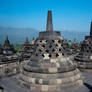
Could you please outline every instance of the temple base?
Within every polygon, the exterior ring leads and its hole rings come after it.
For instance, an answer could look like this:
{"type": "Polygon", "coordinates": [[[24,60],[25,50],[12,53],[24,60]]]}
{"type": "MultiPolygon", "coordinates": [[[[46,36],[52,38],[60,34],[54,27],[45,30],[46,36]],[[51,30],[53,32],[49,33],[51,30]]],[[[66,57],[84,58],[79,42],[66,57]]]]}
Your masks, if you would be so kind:
{"type": "Polygon", "coordinates": [[[20,72],[20,67],[19,69],[18,63],[15,62],[13,63],[4,64],[0,65],[0,75],[1,79],[3,77],[11,76],[16,74],[20,72]]]}
{"type": "Polygon", "coordinates": [[[30,90],[35,91],[58,91],[70,89],[79,87],[83,85],[83,80],[82,82],[81,74],[78,69],[74,70],[69,72],[64,73],[50,74],[35,73],[30,73],[26,71],[24,71],[26,72],[19,75],[17,76],[19,77],[17,77],[19,81],[18,84],[22,86],[20,87],[24,87],[30,90]]]}

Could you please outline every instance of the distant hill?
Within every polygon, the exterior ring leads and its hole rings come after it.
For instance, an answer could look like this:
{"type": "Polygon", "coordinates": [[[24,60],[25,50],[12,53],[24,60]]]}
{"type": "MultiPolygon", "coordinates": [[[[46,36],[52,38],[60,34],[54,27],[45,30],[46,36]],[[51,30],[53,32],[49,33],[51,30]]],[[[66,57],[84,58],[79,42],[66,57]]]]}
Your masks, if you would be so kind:
{"type": "Polygon", "coordinates": [[[10,28],[0,27],[0,43],[3,43],[7,35],[8,35],[8,37],[11,42],[11,43],[15,44],[19,43],[20,44],[24,43],[24,42],[27,36],[29,39],[30,40],[32,40],[33,37],[37,37],[37,36],[39,32],[40,31],[30,28],[10,28]]]}
{"type": "MultiPolygon", "coordinates": [[[[30,40],[32,40],[33,37],[37,38],[36,37],[38,36],[39,32],[39,30],[36,30],[32,28],[10,28],[0,27],[0,43],[3,43],[5,39],[5,38],[8,34],[9,40],[12,42],[10,43],[17,44],[23,44],[27,36],[29,39],[30,40]]],[[[88,34],[88,32],[83,32],[69,31],[65,30],[67,31],[61,31],[61,35],[66,39],[73,41],[75,39],[79,42],[83,40],[86,34],[87,36],[88,34]]]]}
{"type": "Polygon", "coordinates": [[[87,31],[80,32],[78,31],[70,31],[64,30],[66,31],[61,31],[61,35],[66,39],[73,41],[74,41],[75,38],[77,41],[78,42],[80,42],[84,40],[85,38],[85,36],[89,35],[89,32],[87,31]]]}

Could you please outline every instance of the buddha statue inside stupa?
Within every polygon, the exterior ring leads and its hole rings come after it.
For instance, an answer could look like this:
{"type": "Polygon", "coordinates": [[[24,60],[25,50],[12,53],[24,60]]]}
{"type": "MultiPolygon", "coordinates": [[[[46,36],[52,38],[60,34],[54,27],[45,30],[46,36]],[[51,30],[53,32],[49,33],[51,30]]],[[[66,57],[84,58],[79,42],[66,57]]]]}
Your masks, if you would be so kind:
{"type": "Polygon", "coordinates": [[[71,49],[73,54],[77,54],[80,50],[80,46],[77,42],[75,38],[72,44],[71,49]]]}
{"type": "Polygon", "coordinates": [[[39,37],[35,40],[34,45],[34,51],[31,57],[30,58],[29,62],[23,66],[23,70],[22,71],[17,77],[17,78],[19,82],[18,84],[19,84],[23,87],[27,88],[31,90],[34,90],[35,92],[40,91],[47,91],[52,92],[64,90],[73,88],[80,87],[83,83],[80,72],[73,63],[69,56],[66,56],[65,53],[62,42],[63,38],[62,39],[61,35],[59,31],[53,31],[52,14],[52,12],[50,11],[48,11],[47,20],[46,31],[43,31],[39,33],[39,37]]]}

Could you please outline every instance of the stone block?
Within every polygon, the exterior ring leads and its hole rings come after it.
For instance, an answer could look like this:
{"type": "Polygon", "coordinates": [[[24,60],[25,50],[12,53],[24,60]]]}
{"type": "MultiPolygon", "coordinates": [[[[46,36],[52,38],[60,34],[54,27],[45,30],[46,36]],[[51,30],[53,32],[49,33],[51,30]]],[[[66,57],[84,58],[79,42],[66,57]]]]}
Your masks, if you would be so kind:
{"type": "Polygon", "coordinates": [[[49,68],[49,72],[52,73],[56,73],[58,71],[57,68],[49,68]]]}
{"type": "Polygon", "coordinates": [[[48,85],[42,85],[42,91],[48,91],[48,85]]]}

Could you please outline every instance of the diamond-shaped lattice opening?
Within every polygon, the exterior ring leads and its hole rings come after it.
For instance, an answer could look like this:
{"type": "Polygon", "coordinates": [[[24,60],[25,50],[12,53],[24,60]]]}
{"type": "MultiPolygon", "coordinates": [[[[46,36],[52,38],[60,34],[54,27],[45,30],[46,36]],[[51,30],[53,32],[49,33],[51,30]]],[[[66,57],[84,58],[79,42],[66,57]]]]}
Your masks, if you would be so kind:
{"type": "Polygon", "coordinates": [[[44,54],[41,55],[44,57],[44,54]]]}
{"type": "Polygon", "coordinates": [[[58,45],[59,44],[54,45],[57,47],[58,45]]]}
{"type": "Polygon", "coordinates": [[[91,47],[89,47],[89,50],[91,50],[91,47]]]}
{"type": "Polygon", "coordinates": [[[55,49],[52,49],[52,52],[55,52],[55,49]]]}
{"type": "Polygon", "coordinates": [[[48,42],[48,40],[45,41],[48,42]]]}
{"type": "Polygon", "coordinates": [[[64,56],[64,53],[61,54],[64,56]]]}
{"type": "Polygon", "coordinates": [[[40,50],[39,48],[39,52],[42,52],[41,48],[40,50]]]}
{"type": "Polygon", "coordinates": [[[51,58],[51,54],[49,54],[50,59],[51,58]]]}
{"type": "Polygon", "coordinates": [[[52,40],[53,43],[56,41],[52,40]]]}
{"type": "Polygon", "coordinates": [[[45,48],[45,45],[43,45],[41,46],[45,48]]]}
{"type": "Polygon", "coordinates": [[[42,42],[42,40],[39,41],[42,42]]]}
{"type": "Polygon", "coordinates": [[[37,56],[38,56],[37,52],[36,55],[37,56]]]}
{"type": "Polygon", "coordinates": [[[61,43],[61,40],[58,40],[58,43],[61,43]]]}
{"type": "Polygon", "coordinates": [[[60,51],[63,49],[59,48],[59,52],[60,51]]]}
{"type": "Polygon", "coordinates": [[[63,44],[60,45],[63,46],[63,44]]]}
{"type": "Polygon", "coordinates": [[[39,44],[36,44],[36,46],[39,46],[39,44]]]}
{"type": "Polygon", "coordinates": [[[87,44],[87,48],[89,45],[90,44],[87,44]]]}
{"type": "Polygon", "coordinates": [[[51,45],[48,47],[51,48],[53,46],[51,45]]]}
{"type": "Polygon", "coordinates": [[[60,56],[58,55],[60,54],[56,53],[56,57],[60,56]]]}
{"type": "Polygon", "coordinates": [[[89,41],[89,44],[91,44],[91,41],[89,41]]]}
{"type": "Polygon", "coordinates": [[[86,51],[89,52],[89,50],[86,51]]]}
{"type": "Polygon", "coordinates": [[[47,53],[49,53],[49,50],[46,50],[47,53]]]}

